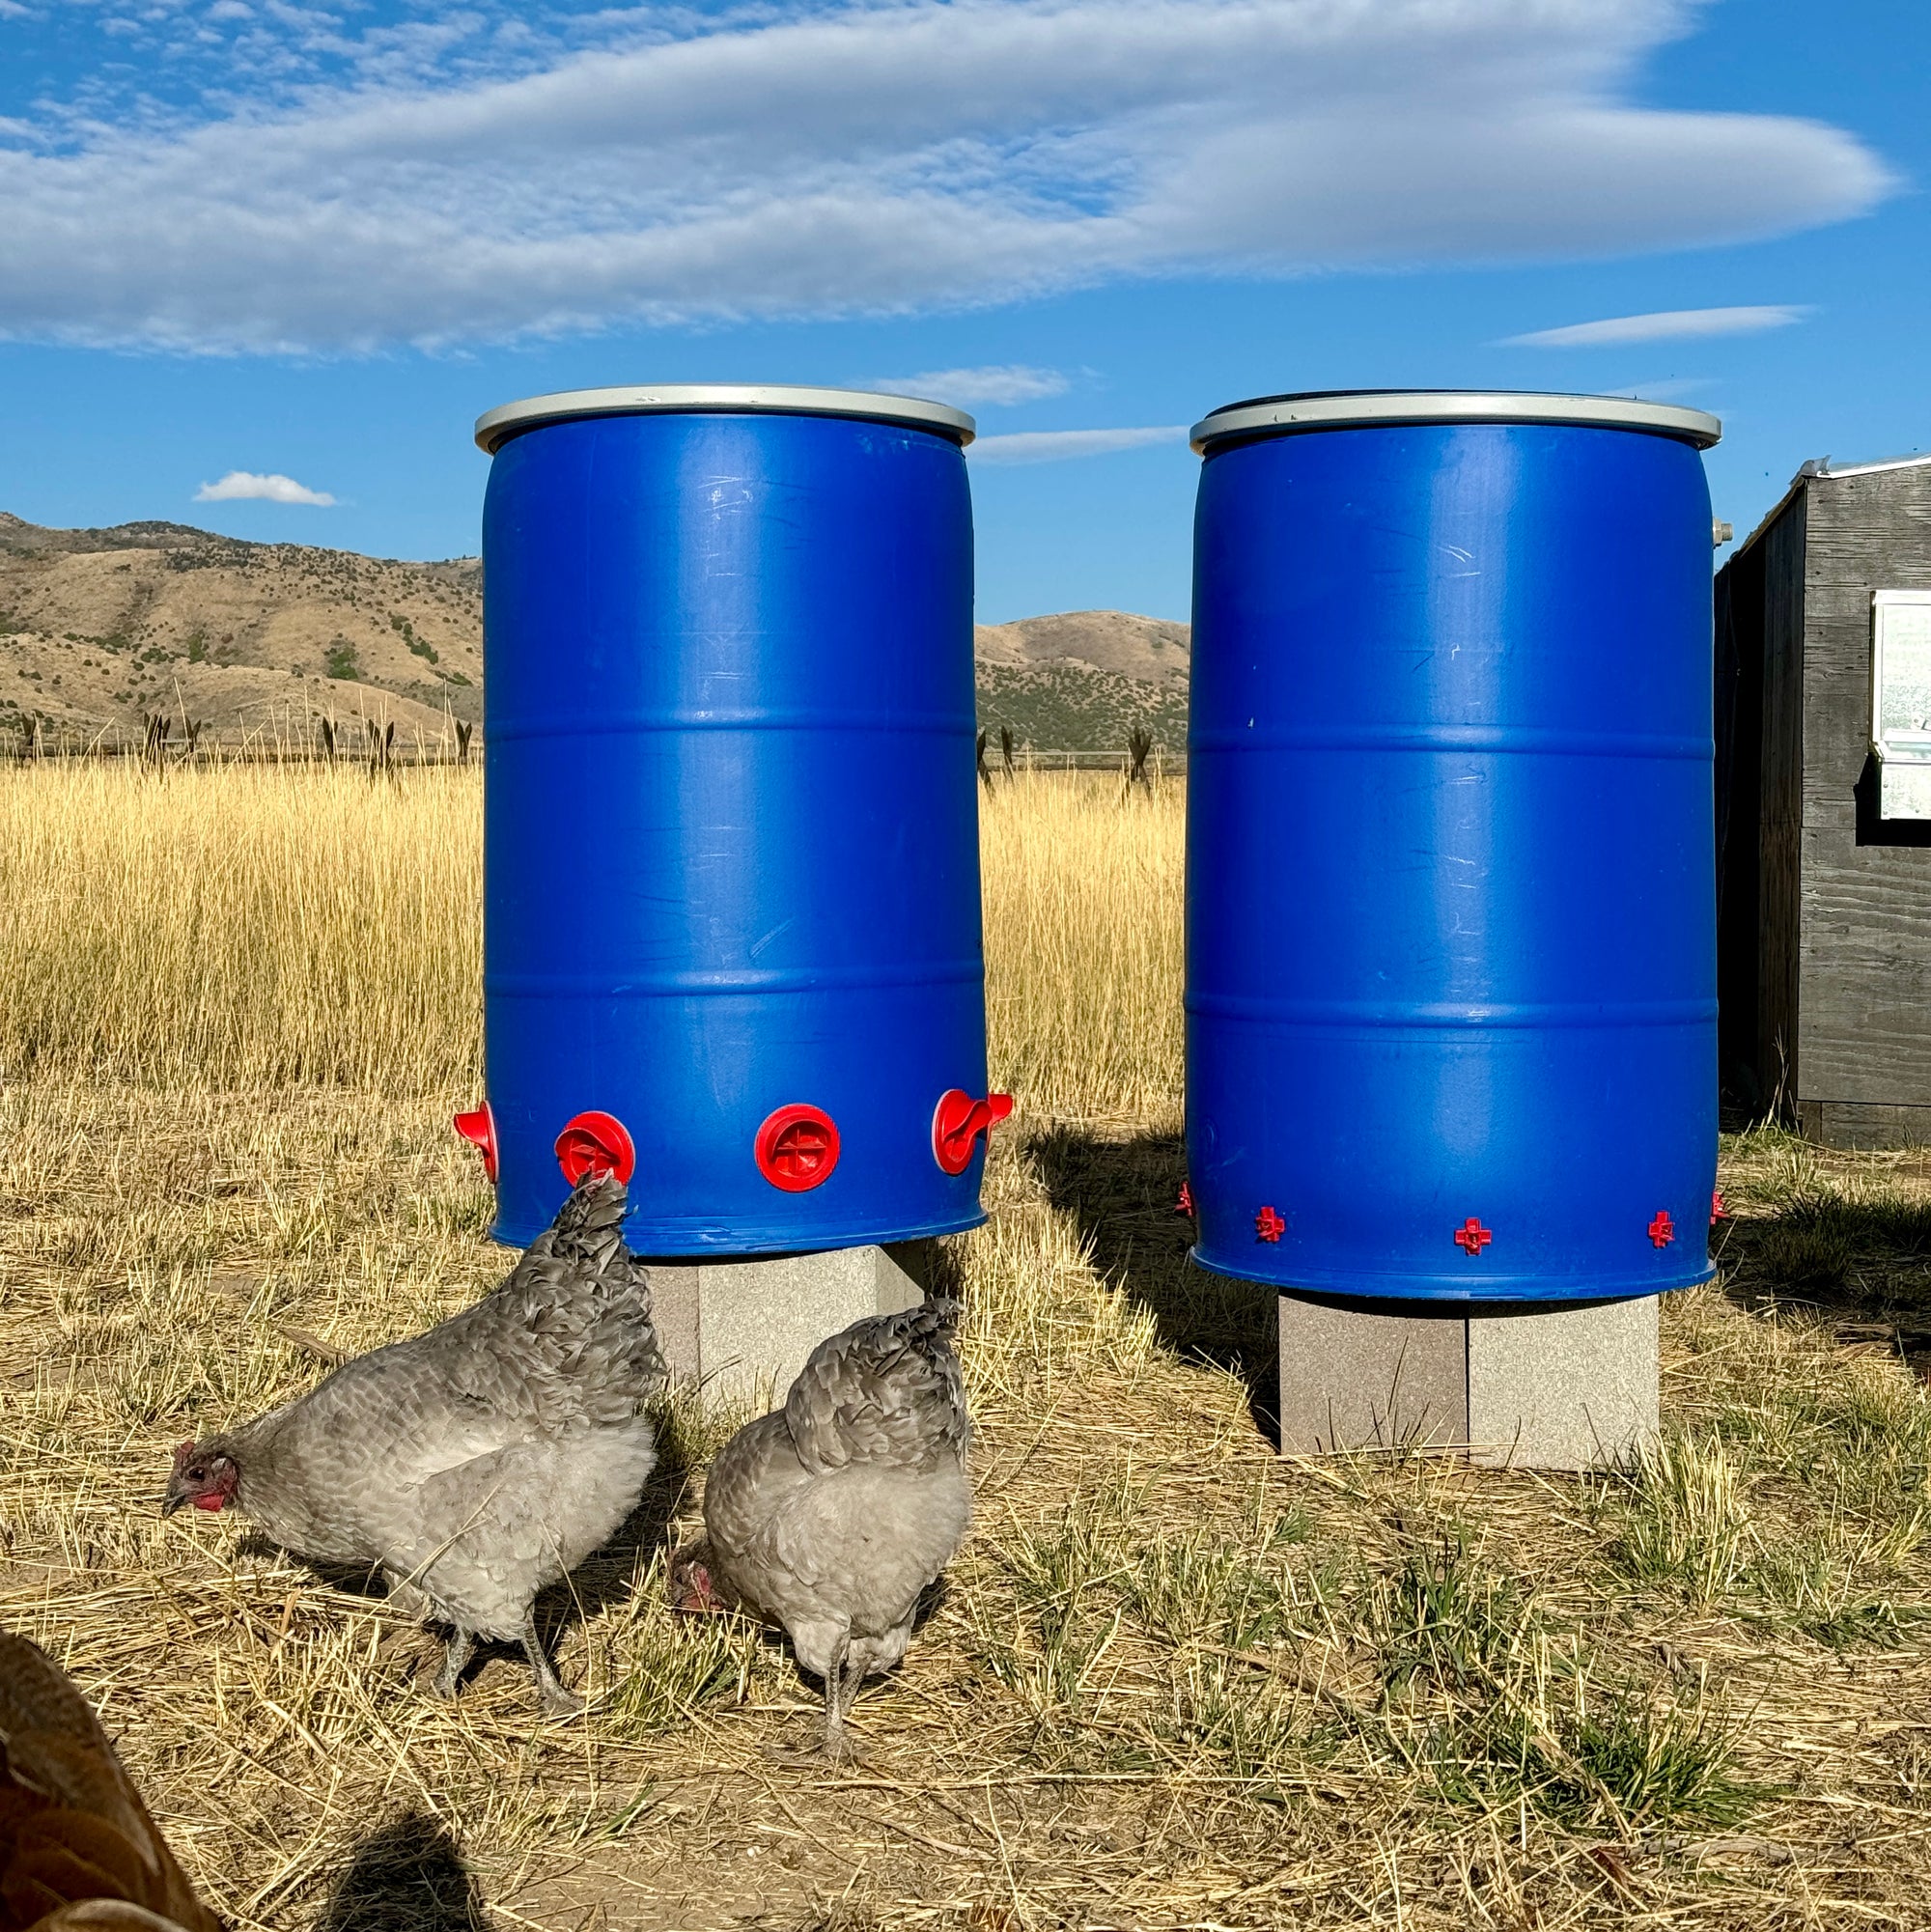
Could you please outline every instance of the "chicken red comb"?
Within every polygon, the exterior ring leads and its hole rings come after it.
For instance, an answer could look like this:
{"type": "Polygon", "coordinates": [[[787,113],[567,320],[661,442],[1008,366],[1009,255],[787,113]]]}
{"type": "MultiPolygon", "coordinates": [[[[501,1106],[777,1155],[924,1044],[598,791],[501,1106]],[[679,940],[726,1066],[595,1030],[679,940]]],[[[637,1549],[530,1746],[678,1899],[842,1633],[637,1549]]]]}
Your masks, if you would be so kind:
{"type": "Polygon", "coordinates": [[[174,1453],[173,1466],[177,1471],[183,1470],[192,1459],[196,1448],[196,1442],[191,1439],[179,1443],[174,1453]]]}

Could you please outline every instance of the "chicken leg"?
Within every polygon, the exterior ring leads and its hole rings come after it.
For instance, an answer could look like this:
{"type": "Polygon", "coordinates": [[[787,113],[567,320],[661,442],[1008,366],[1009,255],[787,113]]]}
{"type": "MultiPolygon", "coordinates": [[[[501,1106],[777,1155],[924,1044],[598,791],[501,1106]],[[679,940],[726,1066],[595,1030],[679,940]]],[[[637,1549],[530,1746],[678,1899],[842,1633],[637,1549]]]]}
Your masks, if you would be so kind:
{"type": "MultiPolygon", "coordinates": [[[[845,1711],[851,1699],[846,1691],[847,1666],[852,1645],[849,1634],[839,1638],[827,1663],[824,1678],[826,1716],[824,1750],[826,1756],[834,1761],[842,1760],[850,1753],[844,1726],[845,1711]]],[[[852,1694],[855,1694],[855,1678],[852,1685],[852,1694]]]]}
{"type": "Polygon", "coordinates": [[[578,1714],[584,1709],[584,1700],[564,1686],[538,1634],[534,1609],[524,1618],[522,1640],[531,1668],[541,1705],[546,1714],[553,1718],[563,1718],[578,1714]]]}
{"type": "Polygon", "coordinates": [[[474,1633],[459,1626],[454,1628],[447,1641],[444,1661],[432,1688],[438,1697],[452,1698],[457,1695],[461,1677],[474,1650],[474,1633]]]}

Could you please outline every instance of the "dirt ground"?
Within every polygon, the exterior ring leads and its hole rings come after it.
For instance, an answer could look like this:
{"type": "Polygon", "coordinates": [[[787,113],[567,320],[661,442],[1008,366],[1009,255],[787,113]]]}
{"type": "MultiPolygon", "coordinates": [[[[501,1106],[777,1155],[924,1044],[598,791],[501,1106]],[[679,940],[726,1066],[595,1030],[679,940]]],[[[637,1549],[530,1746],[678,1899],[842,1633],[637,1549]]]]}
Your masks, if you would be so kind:
{"type": "Polygon", "coordinates": [[[107,1084],[0,1086],[0,1619],[48,1644],[95,1698],[191,1876],[233,1926],[417,1932],[496,1927],[1474,1927],[1930,1925],[1931,1525],[1931,1178],[1923,1156],[1826,1156],[1774,1133],[1725,1142],[1720,1283],[1665,1302],[1665,1440],[1640,1465],[1582,1479],[1470,1470],[1452,1456],[1400,1453],[1283,1463],[1268,1444],[1272,1335],[1267,1300],[1187,1268],[1178,1138],[1158,1123],[1016,1119],[988,1174],[989,1225],[952,1245],[966,1295],[978,1523],[899,1672],[859,1698],[855,1765],[812,1757],[819,1704],[777,1639],[732,1620],[678,1617],[663,1603],[664,1550],[694,1526],[704,1460],[723,1421],[677,1402],[663,1416],[664,1467],[631,1524],[549,1609],[563,1672],[593,1699],[580,1721],[540,1723],[520,1661],[494,1655],[449,1706],[424,1694],[435,1646],[365,1591],[326,1582],[222,1518],[155,1513],[173,1442],[313,1384],[331,1357],[417,1330],[499,1277],[480,1178],[430,1105],[330,1092],[169,1096],[107,1084]]]}

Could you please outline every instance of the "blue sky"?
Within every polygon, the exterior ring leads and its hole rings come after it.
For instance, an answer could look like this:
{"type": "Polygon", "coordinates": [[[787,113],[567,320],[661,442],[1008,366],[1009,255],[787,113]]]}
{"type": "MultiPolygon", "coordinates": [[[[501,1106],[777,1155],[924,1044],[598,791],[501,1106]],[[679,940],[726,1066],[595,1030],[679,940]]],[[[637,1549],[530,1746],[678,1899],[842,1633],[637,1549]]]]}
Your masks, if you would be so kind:
{"type": "Polygon", "coordinates": [[[920,385],[975,411],[987,443],[973,462],[982,621],[1102,604],[1186,617],[1195,464],[1177,431],[1221,402],[1292,388],[1433,385],[1634,391],[1716,411],[1727,435],[1709,460],[1718,512],[1746,532],[1806,457],[1873,458],[1931,447],[1931,7],[1891,0],[763,0],[693,6],[301,5],[286,0],[0,0],[0,507],[47,524],[168,518],[234,533],[429,557],[473,551],[486,462],[467,436],[474,415],[512,397],[605,382],[706,379],[920,385]]]}

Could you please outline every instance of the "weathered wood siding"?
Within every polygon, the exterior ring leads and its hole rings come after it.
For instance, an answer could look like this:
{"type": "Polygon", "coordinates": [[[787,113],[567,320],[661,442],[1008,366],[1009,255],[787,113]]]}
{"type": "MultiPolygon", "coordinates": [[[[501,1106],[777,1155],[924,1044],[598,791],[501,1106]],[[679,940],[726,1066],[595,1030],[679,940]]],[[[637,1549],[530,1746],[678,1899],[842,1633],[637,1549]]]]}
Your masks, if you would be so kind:
{"type": "MultiPolygon", "coordinates": [[[[1862,1137],[1887,1117],[1897,1123],[1895,1137],[1917,1139],[1908,1116],[1869,1110],[1931,1107],[1931,827],[1913,823],[1889,826],[1875,818],[1869,761],[1871,593],[1880,587],[1931,587],[1931,464],[1810,480],[1803,490],[1802,640],[1790,695],[1802,694],[1796,775],[1800,794],[1794,1093],[1822,1138],[1862,1137]]],[[[1765,906],[1767,972],[1772,910],[1765,906]]]]}
{"type": "Polygon", "coordinates": [[[1806,492],[1799,491],[1754,546],[1762,552],[1764,681],[1762,700],[1756,1069],[1763,1104],[1786,1106],[1800,1094],[1799,970],[1800,837],[1805,759],[1802,701],[1805,656],[1806,492]]]}

